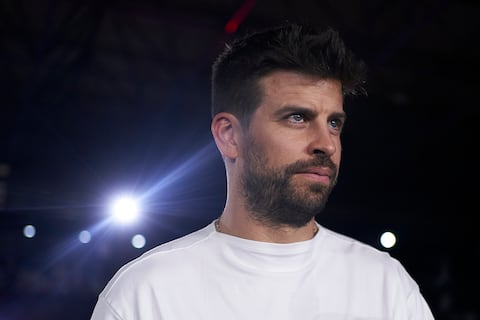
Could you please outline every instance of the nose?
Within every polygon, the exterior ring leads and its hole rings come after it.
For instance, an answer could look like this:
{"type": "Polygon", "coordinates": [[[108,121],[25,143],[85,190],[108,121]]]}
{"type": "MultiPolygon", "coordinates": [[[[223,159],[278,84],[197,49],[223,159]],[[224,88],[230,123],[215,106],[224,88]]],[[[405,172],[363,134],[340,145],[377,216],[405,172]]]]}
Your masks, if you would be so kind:
{"type": "Polygon", "coordinates": [[[308,148],[308,153],[312,155],[317,155],[322,154],[328,156],[333,155],[337,150],[339,142],[339,136],[331,132],[328,127],[322,126],[312,128],[311,139],[308,148]]]}

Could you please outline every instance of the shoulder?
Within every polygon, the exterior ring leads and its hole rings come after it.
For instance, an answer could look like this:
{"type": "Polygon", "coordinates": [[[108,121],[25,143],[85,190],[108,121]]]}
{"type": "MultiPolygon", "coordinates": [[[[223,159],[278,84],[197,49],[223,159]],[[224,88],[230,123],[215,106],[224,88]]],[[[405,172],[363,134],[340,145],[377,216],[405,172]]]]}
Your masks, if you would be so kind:
{"type": "Polygon", "coordinates": [[[212,223],[200,229],[188,234],[160,245],[148,251],[141,256],[140,256],[138,260],[147,259],[151,256],[162,255],[179,251],[187,250],[193,247],[198,246],[209,239],[209,237],[213,234],[215,230],[212,223]]]}
{"type": "Polygon", "coordinates": [[[142,283],[149,283],[155,277],[158,282],[158,275],[167,274],[173,274],[166,271],[177,271],[176,274],[180,273],[182,268],[187,268],[192,267],[192,263],[183,264],[185,255],[189,255],[189,261],[194,260],[196,256],[200,259],[204,251],[209,245],[209,239],[214,230],[212,224],[179,238],[160,245],[144,253],[121,267],[110,280],[101,294],[105,296],[110,294],[113,289],[117,291],[121,288],[131,288],[141,286],[142,283]]]}
{"type": "Polygon", "coordinates": [[[319,226],[321,233],[321,244],[324,251],[332,255],[341,256],[349,258],[364,260],[373,262],[375,261],[382,262],[394,260],[388,252],[382,251],[370,245],[348,236],[331,230],[323,226],[319,226]]]}
{"type": "Polygon", "coordinates": [[[352,274],[358,273],[359,276],[363,276],[378,277],[396,283],[401,286],[405,286],[407,291],[417,289],[417,285],[406,270],[399,260],[392,256],[388,252],[380,250],[370,245],[348,236],[336,232],[321,226],[323,236],[320,246],[330,262],[338,264],[339,268],[348,268],[352,274]]]}
{"type": "Polygon", "coordinates": [[[431,312],[421,293],[418,285],[399,260],[392,256],[386,251],[382,251],[372,246],[352,238],[321,227],[321,236],[317,244],[317,254],[322,263],[322,273],[327,273],[330,286],[343,294],[355,292],[360,293],[356,301],[364,301],[365,306],[374,301],[381,301],[383,306],[390,310],[393,319],[433,319],[431,312]]]}

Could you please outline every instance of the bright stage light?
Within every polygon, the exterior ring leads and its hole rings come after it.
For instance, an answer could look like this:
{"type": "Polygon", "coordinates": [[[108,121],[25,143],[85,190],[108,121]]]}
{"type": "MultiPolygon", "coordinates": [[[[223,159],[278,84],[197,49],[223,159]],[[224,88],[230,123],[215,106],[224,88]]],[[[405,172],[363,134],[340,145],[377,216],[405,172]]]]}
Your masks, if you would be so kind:
{"type": "Polygon", "coordinates": [[[138,201],[133,197],[124,195],[117,198],[112,202],[111,213],[115,219],[119,222],[124,223],[130,223],[137,219],[139,215],[140,211],[140,206],[138,201]]]}
{"type": "Polygon", "coordinates": [[[382,234],[380,238],[380,241],[383,247],[388,249],[393,247],[396,243],[396,238],[395,234],[392,233],[387,231],[382,234]]]}

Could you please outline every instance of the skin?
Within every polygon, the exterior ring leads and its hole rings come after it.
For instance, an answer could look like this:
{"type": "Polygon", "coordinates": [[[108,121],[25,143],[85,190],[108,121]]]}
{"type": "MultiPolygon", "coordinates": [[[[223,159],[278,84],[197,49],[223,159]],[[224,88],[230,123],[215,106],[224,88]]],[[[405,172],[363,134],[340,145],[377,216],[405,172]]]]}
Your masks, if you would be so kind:
{"type": "MultiPolygon", "coordinates": [[[[279,243],[289,243],[307,240],[313,238],[315,225],[314,216],[303,226],[295,226],[284,224],[274,224],[257,219],[255,213],[249,211],[245,200],[241,181],[248,156],[246,151],[253,138],[258,152],[262,152],[262,158],[266,160],[265,166],[269,168],[280,169],[299,161],[312,161],[321,154],[329,158],[338,169],[341,158],[341,144],[340,135],[345,118],[341,82],[331,79],[320,79],[307,75],[286,71],[276,71],[260,79],[259,83],[263,93],[262,101],[252,116],[249,128],[243,128],[237,118],[232,114],[225,112],[217,114],[212,121],[211,129],[216,143],[225,161],[227,180],[227,196],[225,208],[220,218],[221,232],[251,240],[279,243]]],[[[308,187],[313,184],[321,184],[332,188],[336,181],[336,173],[326,167],[320,166],[299,171],[292,175],[290,182],[292,186],[306,197],[318,197],[308,187]]]]}

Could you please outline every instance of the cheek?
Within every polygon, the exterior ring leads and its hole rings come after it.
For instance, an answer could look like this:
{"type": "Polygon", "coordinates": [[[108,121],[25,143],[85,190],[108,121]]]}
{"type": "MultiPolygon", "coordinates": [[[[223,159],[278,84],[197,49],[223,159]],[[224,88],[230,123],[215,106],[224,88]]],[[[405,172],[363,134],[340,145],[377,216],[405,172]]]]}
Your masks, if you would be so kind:
{"type": "Polygon", "coordinates": [[[337,170],[340,166],[341,160],[341,152],[337,152],[336,155],[335,154],[332,158],[332,160],[337,166],[337,170]]]}
{"type": "Polygon", "coordinates": [[[340,142],[338,142],[337,147],[335,153],[331,156],[331,160],[338,166],[339,165],[341,161],[342,147],[340,142]]]}
{"type": "Polygon", "coordinates": [[[265,150],[267,152],[267,156],[271,163],[271,164],[275,164],[278,166],[287,165],[297,161],[305,155],[304,146],[295,139],[289,139],[284,137],[270,140],[270,142],[267,146],[265,150]]]}

